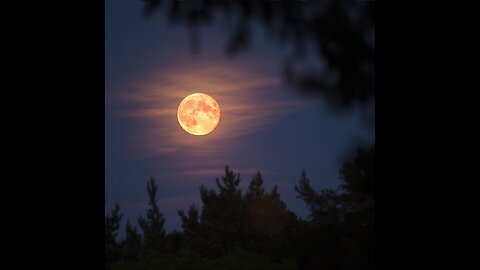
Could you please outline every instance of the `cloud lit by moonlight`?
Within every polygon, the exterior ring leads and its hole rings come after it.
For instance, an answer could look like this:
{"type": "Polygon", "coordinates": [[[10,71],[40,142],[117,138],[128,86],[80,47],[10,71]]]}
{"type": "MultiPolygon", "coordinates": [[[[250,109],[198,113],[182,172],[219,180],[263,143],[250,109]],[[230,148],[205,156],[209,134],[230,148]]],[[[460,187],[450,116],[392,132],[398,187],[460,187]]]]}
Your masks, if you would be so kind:
{"type": "Polygon", "coordinates": [[[168,155],[184,159],[188,158],[187,162],[194,162],[197,167],[203,162],[207,162],[204,157],[209,156],[208,162],[219,161],[223,164],[227,155],[244,146],[239,138],[262,130],[269,127],[282,117],[310,105],[303,100],[292,98],[289,91],[285,90],[280,74],[273,76],[267,72],[254,69],[262,64],[220,61],[218,63],[210,62],[197,62],[184,66],[179,64],[166,67],[141,77],[117,93],[114,98],[110,98],[111,108],[118,104],[114,117],[126,117],[135,119],[135,128],[124,143],[131,148],[130,154],[131,158],[145,158],[160,155],[168,155]],[[210,96],[215,97],[215,101],[221,104],[221,123],[207,136],[193,136],[178,127],[179,121],[177,114],[178,107],[184,98],[193,93],[206,93],[210,96]]]}

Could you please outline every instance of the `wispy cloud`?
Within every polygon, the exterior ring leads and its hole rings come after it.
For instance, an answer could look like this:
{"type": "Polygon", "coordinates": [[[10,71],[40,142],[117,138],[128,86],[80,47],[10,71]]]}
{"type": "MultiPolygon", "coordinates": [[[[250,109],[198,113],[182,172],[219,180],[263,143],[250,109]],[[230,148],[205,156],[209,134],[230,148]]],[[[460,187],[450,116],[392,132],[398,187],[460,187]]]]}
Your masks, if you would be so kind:
{"type": "Polygon", "coordinates": [[[241,146],[240,137],[259,131],[270,126],[284,116],[306,106],[305,102],[285,97],[284,91],[279,89],[282,85],[281,76],[269,76],[268,73],[251,67],[266,65],[240,65],[225,61],[219,64],[211,63],[196,63],[185,66],[179,65],[162,68],[132,83],[114,97],[114,103],[121,104],[116,111],[114,116],[132,118],[139,123],[139,127],[127,142],[134,150],[135,156],[139,158],[163,154],[174,154],[191,158],[208,156],[210,160],[216,158],[220,162],[222,158],[218,153],[232,151],[241,146]],[[205,136],[193,136],[183,131],[177,122],[176,113],[177,107],[183,98],[194,92],[202,92],[210,95],[220,104],[222,117],[218,126],[211,134],[205,136]]]}
{"type": "MultiPolygon", "coordinates": [[[[203,175],[220,177],[220,176],[224,175],[224,170],[220,168],[221,169],[195,169],[182,172],[181,174],[186,175],[198,175],[202,176],[203,175]]],[[[236,172],[239,172],[243,174],[254,174],[259,171],[263,174],[267,174],[270,172],[266,170],[261,170],[253,168],[246,168],[242,169],[234,168],[236,172]]]]}

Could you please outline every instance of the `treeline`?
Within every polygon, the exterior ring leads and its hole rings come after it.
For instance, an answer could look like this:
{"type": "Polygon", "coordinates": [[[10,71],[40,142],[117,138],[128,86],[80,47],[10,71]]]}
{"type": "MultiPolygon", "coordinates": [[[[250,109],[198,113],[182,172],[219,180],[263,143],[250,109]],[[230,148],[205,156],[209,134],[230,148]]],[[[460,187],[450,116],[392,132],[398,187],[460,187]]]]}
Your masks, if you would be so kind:
{"type": "Polygon", "coordinates": [[[140,216],[137,221],[138,227],[127,219],[125,229],[125,239],[117,240],[122,215],[118,203],[105,218],[105,269],[190,269],[195,270],[210,269],[373,269],[374,265],[375,167],[375,149],[372,145],[368,150],[359,149],[352,160],[343,164],[339,171],[341,183],[337,189],[325,189],[318,192],[313,189],[304,170],[295,188],[298,196],[304,201],[309,211],[309,218],[304,220],[288,209],[282,200],[276,186],[266,191],[260,171],[254,176],[245,192],[239,188],[241,177],[227,166],[224,175],[221,179],[216,179],[217,190],[200,187],[202,209],[193,204],[187,211],[179,210],[182,230],[166,233],[164,229],[165,219],[157,204],[156,198],[157,186],[153,177],[147,184],[149,207],[145,216],[140,216]]]}

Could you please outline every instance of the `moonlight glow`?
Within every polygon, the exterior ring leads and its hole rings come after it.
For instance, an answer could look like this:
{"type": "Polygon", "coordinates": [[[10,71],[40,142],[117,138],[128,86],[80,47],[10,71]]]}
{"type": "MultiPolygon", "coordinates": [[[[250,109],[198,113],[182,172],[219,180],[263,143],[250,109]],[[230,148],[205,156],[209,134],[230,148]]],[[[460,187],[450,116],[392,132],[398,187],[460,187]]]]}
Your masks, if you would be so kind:
{"type": "Polygon", "coordinates": [[[184,98],[180,104],[177,111],[177,118],[180,125],[186,132],[195,135],[206,135],[213,131],[217,126],[220,120],[221,115],[220,108],[216,101],[208,95],[201,93],[194,93],[184,98]]]}

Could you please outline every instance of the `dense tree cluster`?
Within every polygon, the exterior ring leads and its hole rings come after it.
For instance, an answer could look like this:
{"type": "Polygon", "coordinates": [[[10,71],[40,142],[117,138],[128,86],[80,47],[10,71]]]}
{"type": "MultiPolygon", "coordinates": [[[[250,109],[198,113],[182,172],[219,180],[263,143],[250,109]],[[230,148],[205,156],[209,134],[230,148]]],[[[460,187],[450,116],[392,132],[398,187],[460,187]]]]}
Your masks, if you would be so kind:
{"type": "Polygon", "coordinates": [[[187,211],[179,210],[182,230],[166,233],[164,229],[165,220],[156,201],[157,186],[153,178],[147,183],[147,191],[149,198],[149,207],[145,216],[138,217],[139,232],[136,226],[127,219],[125,229],[125,238],[120,241],[117,237],[122,217],[118,203],[105,218],[105,249],[106,269],[280,269],[374,269],[374,226],[375,200],[374,181],[375,147],[365,150],[359,149],[355,158],[343,164],[339,171],[342,182],[337,189],[328,189],[318,192],[312,188],[304,170],[295,188],[298,195],[305,203],[309,211],[309,217],[305,219],[300,218],[286,207],[275,185],[271,190],[266,190],[262,176],[259,172],[252,178],[246,192],[239,189],[240,175],[226,166],[224,176],[220,179],[216,179],[217,190],[200,187],[202,208],[192,205],[187,211]]]}

